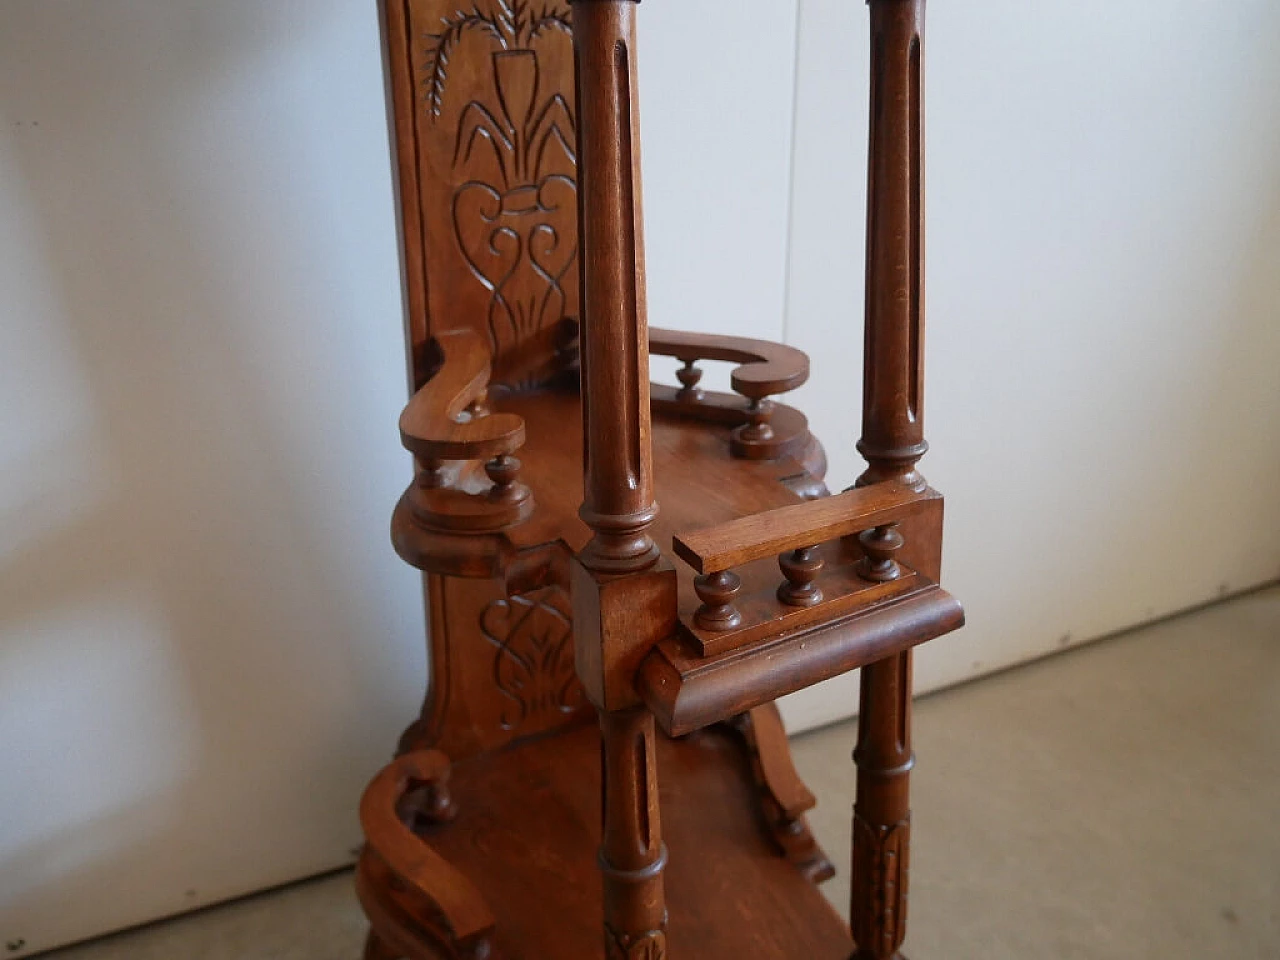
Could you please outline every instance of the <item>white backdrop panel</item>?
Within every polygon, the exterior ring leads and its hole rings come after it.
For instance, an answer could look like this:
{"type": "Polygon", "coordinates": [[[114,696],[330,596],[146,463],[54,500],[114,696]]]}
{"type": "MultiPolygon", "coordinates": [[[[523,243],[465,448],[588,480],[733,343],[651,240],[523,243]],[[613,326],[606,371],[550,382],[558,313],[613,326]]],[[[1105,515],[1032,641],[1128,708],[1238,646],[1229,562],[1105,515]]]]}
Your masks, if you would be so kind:
{"type": "MultiPolygon", "coordinates": [[[[0,765],[0,942],[26,942],[15,956],[306,875],[346,862],[359,838],[354,803],[420,700],[425,645],[418,577],[392,554],[386,529],[409,468],[394,427],[404,395],[400,289],[375,5],[344,1],[7,0],[0,4],[0,765]]],[[[641,54],[652,322],[778,338],[782,333],[796,7],[754,0],[733,10],[702,1],[642,8],[641,54]]]]}
{"type": "MultiPolygon", "coordinates": [[[[918,687],[930,690],[1280,577],[1280,83],[1280,7],[1269,0],[1236,3],[981,0],[930,4],[926,56],[928,221],[926,431],[934,443],[922,471],[948,497],[944,580],[967,607],[969,626],[927,647],[918,658],[918,687]]],[[[856,477],[860,403],[851,373],[860,364],[866,132],[867,15],[864,5],[835,0],[801,0],[788,339],[820,359],[838,357],[847,370],[815,362],[815,380],[801,394],[830,456],[832,489],[856,477]]],[[[786,703],[792,729],[845,716],[856,707],[856,680],[847,676],[786,703]]]]}

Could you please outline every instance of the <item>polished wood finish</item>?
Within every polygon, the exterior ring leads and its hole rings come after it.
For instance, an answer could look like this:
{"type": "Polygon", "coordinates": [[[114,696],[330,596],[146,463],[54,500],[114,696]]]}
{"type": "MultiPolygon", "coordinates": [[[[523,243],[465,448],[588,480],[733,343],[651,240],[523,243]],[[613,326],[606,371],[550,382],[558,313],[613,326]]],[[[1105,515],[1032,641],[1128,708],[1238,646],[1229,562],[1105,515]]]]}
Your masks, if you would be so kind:
{"type": "Polygon", "coordinates": [[[589,569],[602,573],[620,573],[644,569],[658,558],[658,549],[647,531],[657,511],[654,495],[648,373],[648,337],[640,181],[639,128],[635,50],[635,0],[587,0],[573,4],[579,111],[578,117],[582,299],[584,309],[581,368],[586,496],[581,513],[594,535],[579,557],[589,569]]]}
{"type": "Polygon", "coordinates": [[[786,855],[812,883],[821,883],[835,875],[835,867],[814,840],[804,816],[818,802],[800,778],[792,761],[785,728],[776,704],[769,702],[738,715],[732,725],[743,737],[751,754],[753,774],[761,794],[765,814],[776,842],[786,855]]]}
{"type": "Polygon", "coordinates": [[[490,412],[485,406],[491,371],[490,356],[480,337],[470,330],[441,333],[428,344],[436,373],[414,394],[400,418],[401,443],[418,458],[419,469],[401,504],[406,522],[444,531],[479,532],[498,530],[523,522],[535,508],[530,488],[520,481],[520,461],[512,455],[526,441],[523,421],[516,415],[490,412]],[[484,479],[476,476],[476,466],[483,465],[484,479]]]}
{"type": "Polygon", "coordinates": [[[721,571],[794,549],[840,538],[904,518],[930,501],[940,501],[940,497],[931,491],[916,491],[900,483],[888,482],[805,503],[787,506],[743,517],[715,526],[677,535],[673,542],[675,553],[700,573],[721,571]]]}
{"type": "Polygon", "coordinates": [[[654,412],[734,425],[730,445],[732,455],[753,460],[802,455],[810,442],[807,419],[798,410],[778,404],[768,398],[802,387],[809,377],[809,361],[805,353],[788,346],[760,340],[650,329],[650,353],[679,359],[685,365],[676,373],[682,387],[654,386],[651,405],[654,412]],[[699,389],[702,371],[696,364],[705,360],[732,362],[739,365],[731,372],[730,383],[737,396],[699,389]]]}
{"type": "Polygon", "coordinates": [[[691,364],[701,360],[712,360],[732,362],[738,365],[731,373],[731,385],[735,391],[750,400],[757,401],[799,388],[808,380],[810,369],[807,355],[795,348],[782,344],[746,338],[719,336],[677,331],[650,329],[650,353],[675,358],[691,364]]]}
{"type": "MultiPolygon", "coordinates": [[[[597,863],[601,834],[600,735],[592,724],[528,742],[517,749],[480,756],[454,775],[454,796],[459,813],[451,823],[422,829],[420,838],[447,861],[459,866],[497,915],[490,956],[504,960],[599,960],[604,957],[599,930],[605,904],[597,863]]],[[[780,849],[772,818],[765,822],[752,757],[738,732],[718,726],[677,740],[657,736],[655,762],[662,772],[660,802],[669,857],[664,877],[669,908],[668,956],[730,960],[795,960],[799,957],[845,959],[853,948],[847,926],[800,866],[780,849]]],[[[443,938],[432,941],[434,927],[425,915],[418,923],[428,950],[404,956],[442,960],[453,958],[443,938]]],[[[801,828],[799,838],[813,839],[801,828]]]]}
{"type": "MultiPolygon", "coordinates": [[[[923,39],[925,0],[871,0],[871,70],[863,430],[858,446],[869,466],[857,481],[860,487],[891,480],[922,490],[926,484],[915,465],[927,449],[923,428],[924,253],[923,160],[923,39]]],[[[858,741],[855,752],[858,774],[853,826],[851,924],[857,947],[856,960],[881,960],[896,956],[905,938],[908,900],[910,818],[909,774],[915,760],[911,747],[912,650],[906,649],[862,669],[858,741]]],[[[872,555],[863,572],[882,579],[893,573],[897,544],[883,556],[872,555]]],[[[875,549],[876,541],[899,534],[882,531],[862,540],[863,549],[875,549]]]]}
{"type": "Polygon", "coordinates": [[[923,33],[925,0],[870,0],[871,38],[870,138],[868,160],[868,209],[862,436],[857,447],[869,463],[858,484],[862,485],[895,479],[920,490],[925,482],[913,467],[928,448],[923,435],[923,229],[923,33]]]}
{"type": "Polygon", "coordinates": [[[860,604],[839,619],[798,627],[784,621],[773,635],[764,631],[746,647],[705,655],[681,633],[663,640],[643,661],[637,681],[642,695],[667,733],[678,736],[711,723],[727,720],[743,711],[849,671],[883,661],[963,626],[963,611],[951,596],[917,573],[887,584],[875,603],[860,604]]]}
{"type": "Polygon", "coordinates": [[[401,419],[401,440],[415,458],[414,479],[392,515],[392,544],[423,575],[430,608],[431,685],[424,706],[360,803],[366,843],[357,871],[357,892],[372,925],[365,960],[773,958],[894,958],[905,934],[909,814],[911,649],[962,625],[963,610],[940,586],[943,500],[915,470],[923,451],[921,73],[923,0],[871,0],[873,62],[863,439],[868,468],[852,490],[828,496],[825,456],[801,412],[776,400],[808,380],[809,359],[794,348],[752,340],[647,328],[634,0],[384,0],[405,270],[412,397],[401,419]],[[843,923],[813,886],[834,871],[804,820],[815,799],[796,774],[774,698],[862,666],[851,925],[843,923]],[[732,363],[730,394],[701,387],[704,363],[732,363]],[[650,353],[680,360],[675,384],[649,384],[650,353]]]}
{"type": "Polygon", "coordinates": [[[428,350],[433,335],[466,328],[481,336],[495,360],[494,384],[517,388],[538,384],[573,364],[578,303],[577,185],[570,13],[564,2],[533,3],[508,0],[383,0],[389,81],[392,91],[412,387],[420,387],[433,375],[428,350]]]}
{"type": "MultiPolygon", "coordinates": [[[[485,900],[464,875],[427,845],[419,842],[402,815],[405,798],[425,792],[428,800],[413,811],[427,823],[449,822],[457,815],[451,798],[443,793],[449,774],[449,759],[437,751],[422,751],[401,756],[378,774],[367,788],[361,804],[361,823],[368,841],[357,869],[357,887],[366,910],[392,909],[410,917],[421,911],[429,911],[449,942],[465,956],[488,956],[496,921],[485,900]],[[368,892],[377,885],[378,876],[395,876],[398,882],[388,887],[391,903],[384,907],[380,899],[368,892]]],[[[385,945],[409,953],[418,944],[389,924],[379,931],[385,945]]]]}
{"type": "Polygon", "coordinates": [[[581,391],[585,498],[579,514],[594,534],[575,559],[572,579],[577,673],[599,714],[602,740],[603,834],[598,856],[604,891],[603,906],[605,956],[611,958],[666,957],[667,912],[662,877],[668,854],[662,841],[654,720],[635,695],[633,679],[641,657],[671,629],[676,595],[675,574],[649,533],[658,508],[654,497],[640,160],[634,0],[574,0],[573,33],[578,98],[579,208],[581,256],[581,391]]]}

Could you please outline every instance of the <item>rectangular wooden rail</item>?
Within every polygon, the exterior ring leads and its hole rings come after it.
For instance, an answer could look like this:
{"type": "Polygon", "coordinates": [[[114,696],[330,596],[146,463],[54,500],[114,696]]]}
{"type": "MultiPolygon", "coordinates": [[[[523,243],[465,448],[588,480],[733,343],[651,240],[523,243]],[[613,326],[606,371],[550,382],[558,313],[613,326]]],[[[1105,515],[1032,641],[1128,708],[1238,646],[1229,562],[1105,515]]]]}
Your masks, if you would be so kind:
{"type": "Polygon", "coordinates": [[[718,573],[760,559],[850,535],[885,524],[901,521],[925,508],[929,502],[941,496],[931,489],[918,492],[898,482],[887,482],[849,490],[841,494],[778,508],[673,537],[674,552],[700,574],[718,573]]]}
{"type": "Polygon", "coordinates": [[[817,500],[790,505],[674,537],[674,552],[697,573],[692,585],[702,606],[694,608],[686,594],[676,632],[652,650],[641,668],[638,688],[664,728],[677,736],[833,676],[878,661],[957,628],[964,621],[961,607],[937,585],[943,497],[929,487],[919,492],[900,482],[881,482],[817,500]]]}
{"type": "Polygon", "coordinates": [[[738,715],[761,704],[847,672],[884,659],[959,628],[965,622],[962,608],[947,592],[918,574],[911,574],[889,597],[839,618],[793,632],[782,630],[771,638],[711,656],[702,656],[691,649],[685,637],[675,635],[661,642],[646,656],[637,679],[637,688],[665,731],[677,737],[738,715]]]}

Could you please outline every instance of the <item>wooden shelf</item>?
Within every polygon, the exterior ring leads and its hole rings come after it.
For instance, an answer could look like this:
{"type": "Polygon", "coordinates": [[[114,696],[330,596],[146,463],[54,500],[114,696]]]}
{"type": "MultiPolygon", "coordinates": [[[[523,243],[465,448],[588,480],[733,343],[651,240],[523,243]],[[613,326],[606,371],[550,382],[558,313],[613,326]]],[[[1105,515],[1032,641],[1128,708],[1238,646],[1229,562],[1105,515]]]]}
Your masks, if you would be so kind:
{"type": "Polygon", "coordinates": [[[964,613],[959,603],[945,591],[919,573],[912,572],[895,582],[896,592],[881,602],[862,607],[845,617],[780,634],[758,643],[706,657],[700,655],[689,638],[679,634],[659,644],[644,661],[638,679],[638,690],[666,732],[677,736],[731,717],[753,707],[939,637],[964,625],[964,613]]]}

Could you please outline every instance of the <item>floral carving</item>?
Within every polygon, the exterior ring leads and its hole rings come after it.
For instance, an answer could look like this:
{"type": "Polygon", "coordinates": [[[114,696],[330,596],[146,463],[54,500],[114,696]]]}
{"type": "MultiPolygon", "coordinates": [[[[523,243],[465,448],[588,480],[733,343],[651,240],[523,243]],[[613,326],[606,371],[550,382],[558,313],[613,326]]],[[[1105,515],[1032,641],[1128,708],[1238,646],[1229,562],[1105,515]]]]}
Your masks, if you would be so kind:
{"type": "Polygon", "coordinates": [[[536,719],[551,719],[574,712],[583,703],[583,694],[575,673],[571,626],[567,593],[559,586],[550,586],[489,603],[482,612],[480,624],[483,635],[496,649],[493,665],[493,681],[507,702],[499,719],[504,730],[513,731],[536,719]]]}
{"type": "Polygon", "coordinates": [[[440,19],[441,31],[426,36],[429,42],[426,59],[425,95],[429,109],[434,116],[439,116],[442,110],[450,59],[462,36],[470,30],[487,35],[503,50],[528,50],[545,32],[556,31],[571,35],[571,23],[569,9],[546,2],[536,13],[526,0],[498,0],[495,12],[484,12],[474,3],[469,11],[458,10],[440,19]]]}
{"type": "Polygon", "coordinates": [[[451,209],[456,244],[473,277],[488,293],[487,322],[493,349],[498,352],[563,319],[568,305],[564,279],[577,258],[575,129],[573,111],[564,94],[545,82],[537,50],[547,38],[571,33],[569,8],[554,2],[536,8],[527,0],[494,0],[492,7],[482,1],[441,18],[439,32],[428,34],[421,86],[427,112],[433,120],[444,114],[451,61],[467,35],[477,35],[489,46],[491,95],[470,100],[458,113],[452,160],[457,182],[451,209]]]}

